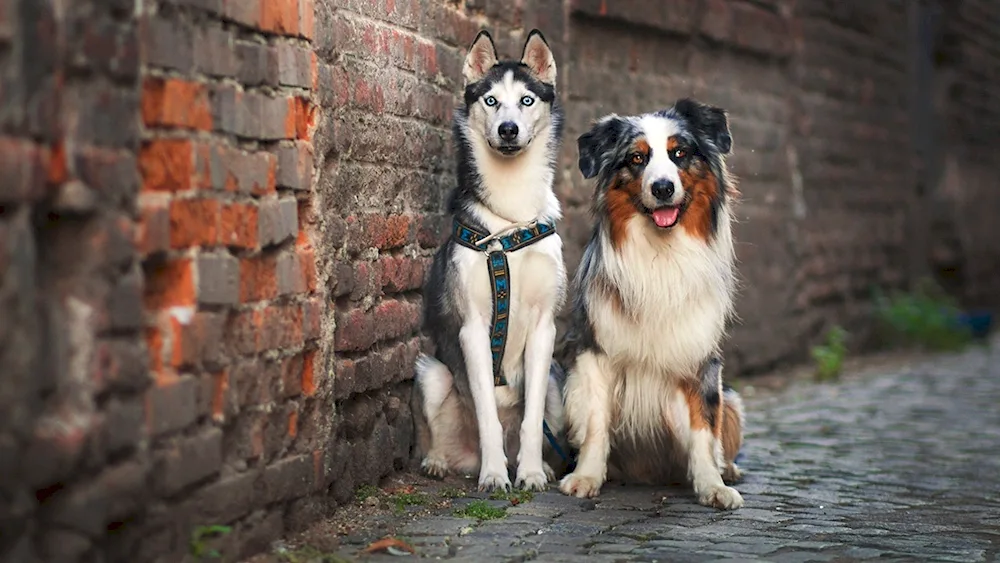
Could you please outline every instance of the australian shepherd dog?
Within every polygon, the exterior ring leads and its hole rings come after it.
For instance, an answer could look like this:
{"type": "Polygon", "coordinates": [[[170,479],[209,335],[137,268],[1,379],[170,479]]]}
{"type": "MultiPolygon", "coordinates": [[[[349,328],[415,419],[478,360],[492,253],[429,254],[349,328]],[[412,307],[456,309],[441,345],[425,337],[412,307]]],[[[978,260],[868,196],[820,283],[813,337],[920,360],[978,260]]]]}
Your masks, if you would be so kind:
{"type": "Polygon", "coordinates": [[[594,199],[595,226],[571,288],[574,310],[558,359],[567,372],[564,400],[570,442],[580,451],[575,471],[561,479],[560,488],[567,495],[595,497],[608,477],[634,483],[658,483],[689,479],[701,504],[731,510],[743,505],[741,494],[724,483],[740,477],[734,460],[742,441],[743,418],[740,397],[723,385],[720,346],[732,311],[735,280],[730,204],[737,193],[724,162],[733,145],[725,111],[684,98],[669,109],[644,115],[603,117],[579,138],[579,166],[584,178],[597,178],[594,199]]]}

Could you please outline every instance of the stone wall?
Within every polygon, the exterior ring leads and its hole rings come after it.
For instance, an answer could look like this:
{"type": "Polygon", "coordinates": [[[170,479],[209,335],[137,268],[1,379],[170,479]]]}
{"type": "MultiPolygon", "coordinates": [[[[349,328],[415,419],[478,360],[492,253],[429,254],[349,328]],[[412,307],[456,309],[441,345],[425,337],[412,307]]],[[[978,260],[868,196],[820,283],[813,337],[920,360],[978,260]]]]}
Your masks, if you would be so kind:
{"type": "Polygon", "coordinates": [[[406,465],[411,444],[409,397],[413,358],[427,345],[420,333],[421,285],[434,249],[445,232],[444,199],[455,181],[450,129],[465,50],[480,28],[490,28],[502,55],[518,56],[526,30],[541,27],[555,50],[568,122],[557,187],[567,217],[561,225],[569,267],[575,267],[590,227],[588,208],[592,187],[577,173],[575,138],[600,114],[656,110],[687,94],[729,109],[736,146],[731,162],[743,192],[736,229],[743,286],[727,355],[730,371],[749,374],[798,360],[824,328],[836,323],[863,334],[869,324],[868,290],[905,286],[922,273],[937,273],[971,304],[997,306],[1000,260],[992,223],[1000,198],[991,178],[1000,113],[993,91],[999,67],[1000,8],[987,0],[850,2],[826,0],[522,0],[259,0],[0,0],[0,454],[0,559],[22,561],[179,561],[191,550],[191,534],[202,525],[231,524],[233,531],[213,543],[232,561],[352,500],[356,489],[406,465]],[[916,40],[922,20],[932,39],[916,40]]]}

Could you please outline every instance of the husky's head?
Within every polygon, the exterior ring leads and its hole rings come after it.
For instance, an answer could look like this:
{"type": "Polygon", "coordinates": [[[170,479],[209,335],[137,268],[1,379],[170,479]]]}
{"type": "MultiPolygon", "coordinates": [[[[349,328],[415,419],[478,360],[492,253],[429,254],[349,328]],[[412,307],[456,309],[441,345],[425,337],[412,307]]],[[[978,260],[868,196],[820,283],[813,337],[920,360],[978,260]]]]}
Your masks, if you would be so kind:
{"type": "Polygon", "coordinates": [[[539,131],[552,121],[552,108],[555,98],[556,65],[552,52],[541,33],[535,29],[528,35],[520,61],[499,61],[493,41],[489,33],[484,30],[480,32],[470,49],[464,64],[465,90],[464,97],[468,128],[474,134],[482,135],[494,152],[507,157],[513,157],[529,146],[539,131]]]}

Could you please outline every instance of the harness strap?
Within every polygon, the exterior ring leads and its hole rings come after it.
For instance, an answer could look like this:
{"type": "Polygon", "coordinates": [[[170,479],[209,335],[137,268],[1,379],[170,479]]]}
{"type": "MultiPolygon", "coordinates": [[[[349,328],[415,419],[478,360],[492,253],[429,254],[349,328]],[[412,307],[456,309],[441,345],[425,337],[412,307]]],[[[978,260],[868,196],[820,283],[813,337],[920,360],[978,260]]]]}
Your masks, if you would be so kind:
{"type": "Polygon", "coordinates": [[[494,386],[504,386],[508,383],[502,372],[502,361],[507,340],[511,290],[506,253],[516,251],[555,233],[555,228],[553,224],[536,222],[519,223],[491,235],[462,223],[456,218],[454,222],[452,237],[458,244],[487,254],[487,264],[491,281],[493,306],[490,335],[490,341],[493,364],[494,386]]]}

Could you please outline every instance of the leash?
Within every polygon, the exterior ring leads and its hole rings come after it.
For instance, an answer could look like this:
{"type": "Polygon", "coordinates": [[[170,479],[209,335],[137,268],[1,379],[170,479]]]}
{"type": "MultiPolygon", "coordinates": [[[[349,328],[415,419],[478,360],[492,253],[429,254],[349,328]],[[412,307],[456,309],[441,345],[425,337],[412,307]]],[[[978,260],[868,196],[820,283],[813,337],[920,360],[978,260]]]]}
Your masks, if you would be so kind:
{"type": "Polygon", "coordinates": [[[493,306],[490,336],[495,387],[507,385],[501,366],[507,339],[510,292],[509,268],[506,253],[519,250],[555,233],[554,224],[533,221],[514,224],[493,234],[484,233],[461,222],[455,218],[452,237],[458,244],[487,254],[487,261],[492,287],[493,306]]]}

